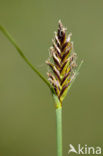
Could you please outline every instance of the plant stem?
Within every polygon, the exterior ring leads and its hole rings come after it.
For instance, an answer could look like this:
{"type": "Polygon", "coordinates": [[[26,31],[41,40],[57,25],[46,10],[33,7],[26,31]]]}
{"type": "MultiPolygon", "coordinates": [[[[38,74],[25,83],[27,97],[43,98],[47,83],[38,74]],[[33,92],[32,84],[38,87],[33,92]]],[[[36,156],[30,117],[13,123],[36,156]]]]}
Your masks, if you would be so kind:
{"type": "Polygon", "coordinates": [[[56,109],[56,119],[57,133],[57,156],[62,156],[62,107],[60,107],[56,109]]]}
{"type": "Polygon", "coordinates": [[[22,58],[29,66],[39,77],[43,80],[45,84],[47,84],[49,88],[53,91],[53,89],[52,89],[50,84],[43,76],[36,68],[32,65],[23,53],[22,51],[12,37],[4,27],[0,25],[0,30],[11,43],[16,49],[22,58]]]}

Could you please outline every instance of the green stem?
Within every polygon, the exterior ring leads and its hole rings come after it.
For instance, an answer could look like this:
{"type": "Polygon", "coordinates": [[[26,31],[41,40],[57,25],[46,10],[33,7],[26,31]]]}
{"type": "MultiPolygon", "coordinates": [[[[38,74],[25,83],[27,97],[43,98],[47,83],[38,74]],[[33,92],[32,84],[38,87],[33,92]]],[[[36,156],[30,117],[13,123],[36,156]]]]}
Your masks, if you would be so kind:
{"type": "Polygon", "coordinates": [[[57,133],[57,156],[62,156],[62,107],[58,108],[56,110],[56,119],[57,133]]]}
{"type": "Polygon", "coordinates": [[[52,89],[50,84],[42,75],[29,61],[23,53],[22,51],[16,43],[12,37],[4,27],[0,25],[0,30],[11,43],[16,49],[22,58],[29,66],[40,78],[44,81],[44,83],[48,85],[48,86],[51,90],[52,91],[54,90],[52,89]]]}

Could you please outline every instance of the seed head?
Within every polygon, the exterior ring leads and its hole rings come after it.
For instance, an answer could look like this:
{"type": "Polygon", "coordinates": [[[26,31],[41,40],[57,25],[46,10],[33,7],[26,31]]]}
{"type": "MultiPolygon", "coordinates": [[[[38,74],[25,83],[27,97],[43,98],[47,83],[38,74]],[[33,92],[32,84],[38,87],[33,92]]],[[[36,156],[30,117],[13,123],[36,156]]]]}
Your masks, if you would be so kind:
{"type": "Polygon", "coordinates": [[[73,42],[71,42],[71,35],[73,34],[66,35],[66,30],[67,30],[63,25],[59,19],[58,29],[56,33],[55,31],[55,36],[53,40],[52,41],[52,47],[50,47],[50,53],[52,60],[50,59],[46,61],[46,65],[47,63],[51,69],[51,72],[47,73],[48,77],[48,79],[53,87],[58,98],[62,106],[62,102],[67,93],[69,87],[71,83],[75,76],[74,68],[78,65],[76,65],[76,60],[77,56],[76,53],[73,52],[73,42]]]}

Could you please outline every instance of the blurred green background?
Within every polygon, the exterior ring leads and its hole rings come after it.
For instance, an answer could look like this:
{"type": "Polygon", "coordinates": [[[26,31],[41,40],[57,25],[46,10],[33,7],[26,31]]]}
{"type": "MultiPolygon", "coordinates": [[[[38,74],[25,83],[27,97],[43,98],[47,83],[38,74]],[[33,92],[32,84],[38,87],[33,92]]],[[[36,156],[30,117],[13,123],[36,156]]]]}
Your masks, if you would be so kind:
{"type": "MultiPolygon", "coordinates": [[[[51,40],[53,37],[58,25],[58,20],[61,19],[64,25],[68,28],[68,32],[72,32],[75,50],[78,55],[78,63],[83,58],[84,63],[77,79],[70,91],[63,104],[63,155],[67,156],[70,142],[76,147],[79,143],[82,145],[86,144],[89,146],[99,146],[103,147],[103,81],[102,83],[103,77],[103,0],[85,0],[87,1],[79,0],[40,0],[0,0],[0,23],[3,24],[12,35],[19,45],[29,59],[39,70],[45,76],[48,69],[45,62],[49,55],[48,50],[51,45],[51,40]]],[[[25,63],[21,58],[15,49],[0,32],[0,156],[38,156],[42,155],[45,156],[56,156],[56,130],[55,111],[55,107],[49,90],[45,84],[40,79],[25,63]]]]}

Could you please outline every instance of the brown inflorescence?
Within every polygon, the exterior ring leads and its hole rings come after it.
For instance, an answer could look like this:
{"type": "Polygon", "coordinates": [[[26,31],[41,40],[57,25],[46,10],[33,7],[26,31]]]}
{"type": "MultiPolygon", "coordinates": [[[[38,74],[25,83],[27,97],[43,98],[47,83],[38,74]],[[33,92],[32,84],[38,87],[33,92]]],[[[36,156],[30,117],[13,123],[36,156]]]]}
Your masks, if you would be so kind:
{"type": "Polygon", "coordinates": [[[50,59],[46,61],[46,65],[47,63],[51,69],[52,72],[48,72],[47,75],[48,75],[48,79],[53,87],[55,91],[56,95],[57,95],[60,102],[62,105],[62,102],[67,93],[69,87],[75,75],[74,69],[76,66],[76,53],[73,52],[73,42],[71,42],[71,33],[67,35],[66,34],[66,29],[62,24],[60,20],[59,23],[58,30],[59,31],[55,32],[55,37],[53,41],[52,42],[52,47],[50,47],[50,54],[52,58],[53,61],[50,61],[50,59]]]}

